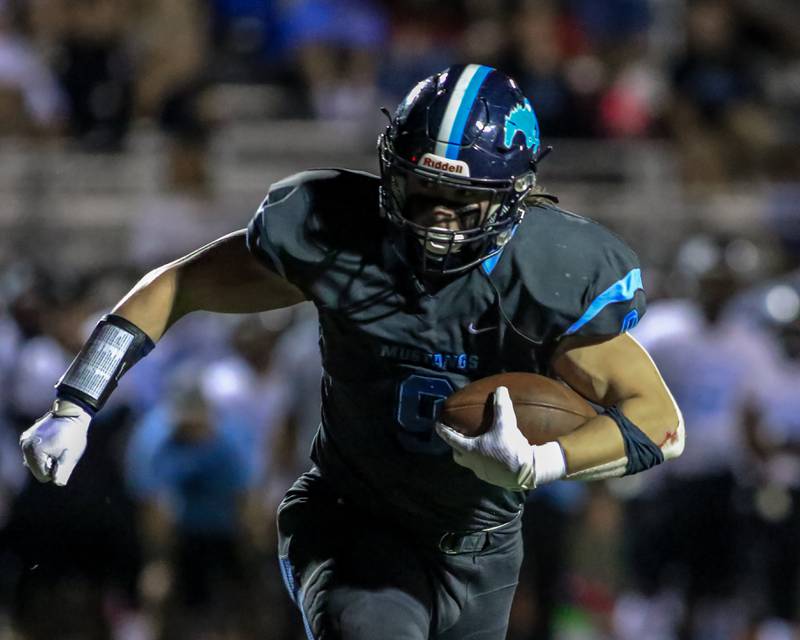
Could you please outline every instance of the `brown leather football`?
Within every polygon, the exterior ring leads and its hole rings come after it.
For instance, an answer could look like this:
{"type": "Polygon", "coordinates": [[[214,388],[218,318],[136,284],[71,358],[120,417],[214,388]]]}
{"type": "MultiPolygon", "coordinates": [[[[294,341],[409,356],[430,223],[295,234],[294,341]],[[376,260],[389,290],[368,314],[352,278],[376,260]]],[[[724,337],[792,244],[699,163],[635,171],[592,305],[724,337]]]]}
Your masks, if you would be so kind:
{"type": "Polygon", "coordinates": [[[583,398],[565,384],[547,377],[530,373],[503,373],[478,380],[464,387],[445,400],[439,420],[445,424],[465,435],[476,436],[486,431],[491,425],[493,417],[493,394],[498,386],[507,386],[516,414],[519,428],[531,444],[544,444],[572,431],[597,413],[592,406],[583,398]]]}

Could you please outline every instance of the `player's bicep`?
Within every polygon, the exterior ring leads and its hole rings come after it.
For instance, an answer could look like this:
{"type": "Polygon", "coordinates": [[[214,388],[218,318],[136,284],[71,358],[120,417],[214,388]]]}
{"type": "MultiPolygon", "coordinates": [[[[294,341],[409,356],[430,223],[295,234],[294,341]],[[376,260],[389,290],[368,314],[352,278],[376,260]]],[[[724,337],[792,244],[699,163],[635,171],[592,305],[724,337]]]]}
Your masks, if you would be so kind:
{"type": "Polygon", "coordinates": [[[305,300],[305,296],[298,288],[276,273],[266,268],[247,247],[244,229],[223,237],[172,264],[176,270],[177,306],[183,313],[196,310],[203,310],[227,313],[250,313],[289,306],[305,300]]]}
{"type": "Polygon", "coordinates": [[[648,394],[651,390],[665,388],[663,380],[649,355],[644,350],[628,333],[615,336],[595,337],[570,336],[561,340],[551,360],[551,369],[556,375],[593,402],[606,406],[630,397],[648,394]]]}

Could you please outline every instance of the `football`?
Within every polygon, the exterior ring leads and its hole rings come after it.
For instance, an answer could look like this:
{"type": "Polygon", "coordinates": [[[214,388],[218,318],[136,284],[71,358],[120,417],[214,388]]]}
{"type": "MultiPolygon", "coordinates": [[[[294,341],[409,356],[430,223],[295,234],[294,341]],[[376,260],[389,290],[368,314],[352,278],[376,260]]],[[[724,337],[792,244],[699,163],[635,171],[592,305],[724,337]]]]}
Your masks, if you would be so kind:
{"type": "Polygon", "coordinates": [[[493,393],[497,387],[504,386],[508,388],[518,421],[518,426],[531,445],[544,444],[572,431],[597,413],[587,401],[566,385],[556,380],[540,375],[528,373],[502,373],[475,381],[456,392],[445,400],[438,420],[463,434],[473,437],[485,432],[491,425],[493,417],[493,393]]]}

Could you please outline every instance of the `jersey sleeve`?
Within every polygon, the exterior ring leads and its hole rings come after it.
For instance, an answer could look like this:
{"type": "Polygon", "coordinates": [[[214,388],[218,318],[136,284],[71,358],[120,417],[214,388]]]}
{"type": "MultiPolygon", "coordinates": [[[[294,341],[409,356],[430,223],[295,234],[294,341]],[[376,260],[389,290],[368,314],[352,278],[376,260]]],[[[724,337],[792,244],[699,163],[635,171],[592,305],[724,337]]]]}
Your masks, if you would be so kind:
{"type": "Polygon", "coordinates": [[[590,278],[579,304],[575,310],[575,319],[561,335],[603,336],[620,334],[628,331],[637,325],[646,310],[646,298],[643,286],[641,270],[636,254],[613,234],[607,232],[598,238],[594,251],[590,252],[593,261],[590,278]]]}
{"type": "Polygon", "coordinates": [[[248,249],[268,268],[306,292],[314,267],[324,259],[326,252],[319,240],[314,238],[315,219],[313,191],[313,181],[324,177],[325,171],[314,171],[294,175],[272,185],[267,196],[254,215],[247,228],[246,241],[248,249]]]}

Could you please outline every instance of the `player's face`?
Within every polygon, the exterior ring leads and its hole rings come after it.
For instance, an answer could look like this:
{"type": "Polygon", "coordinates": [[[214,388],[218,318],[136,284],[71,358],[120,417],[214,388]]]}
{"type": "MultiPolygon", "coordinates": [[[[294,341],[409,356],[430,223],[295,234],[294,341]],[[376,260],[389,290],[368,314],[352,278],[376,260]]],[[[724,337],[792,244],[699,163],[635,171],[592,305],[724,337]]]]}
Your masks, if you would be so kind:
{"type": "MultiPolygon", "coordinates": [[[[488,215],[490,203],[490,199],[473,191],[420,179],[414,176],[408,176],[405,188],[405,205],[403,209],[404,216],[415,224],[434,230],[454,232],[480,227],[488,215]]],[[[432,253],[445,253],[448,249],[447,236],[442,236],[441,241],[437,241],[436,234],[432,233],[424,248],[432,253]]]]}
{"type": "Polygon", "coordinates": [[[489,198],[478,195],[473,191],[420,179],[415,176],[409,176],[406,182],[404,216],[413,222],[425,227],[456,231],[479,227],[485,219],[489,209],[489,198]]]}

